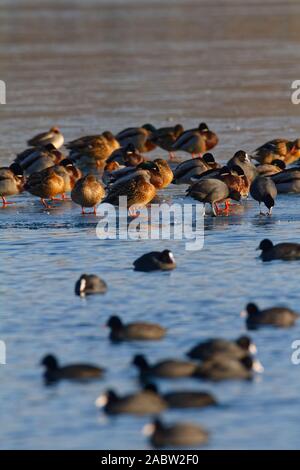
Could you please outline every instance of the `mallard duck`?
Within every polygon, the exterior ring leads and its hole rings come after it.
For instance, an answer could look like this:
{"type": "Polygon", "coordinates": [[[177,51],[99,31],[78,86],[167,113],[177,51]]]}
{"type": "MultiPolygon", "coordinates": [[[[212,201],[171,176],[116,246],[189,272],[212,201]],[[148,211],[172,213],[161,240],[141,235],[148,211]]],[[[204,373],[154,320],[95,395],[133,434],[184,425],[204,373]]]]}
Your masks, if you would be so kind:
{"type": "Polygon", "coordinates": [[[213,217],[214,216],[218,215],[220,211],[218,208],[217,203],[226,201],[229,198],[234,200],[239,201],[241,197],[240,193],[235,190],[229,190],[229,189],[226,183],[218,179],[212,178],[208,178],[202,180],[199,182],[192,185],[187,191],[187,195],[188,195],[204,204],[206,203],[210,203],[212,210],[213,217]]]}
{"type": "MultiPolygon", "coordinates": [[[[247,177],[246,177],[242,168],[236,165],[234,165],[230,168],[226,166],[220,168],[208,170],[204,172],[199,175],[194,175],[191,179],[191,183],[193,184],[196,182],[202,181],[209,178],[213,178],[218,179],[224,182],[228,187],[230,191],[236,191],[240,193],[241,197],[247,197],[249,192],[250,186],[247,177]]],[[[228,208],[229,202],[228,200],[226,203],[226,208],[228,208]]]]}
{"type": "Polygon", "coordinates": [[[23,171],[19,164],[14,163],[8,167],[0,167],[0,196],[2,200],[2,208],[9,204],[12,204],[12,202],[8,202],[5,197],[18,194],[22,192],[24,184],[23,171]]]}
{"type": "Polygon", "coordinates": [[[71,364],[66,366],[60,367],[57,359],[53,354],[49,354],[42,359],[41,363],[46,369],[44,377],[47,382],[54,382],[62,379],[77,380],[85,380],[99,378],[103,376],[105,369],[99,367],[91,364],[71,364]]]}
{"type": "Polygon", "coordinates": [[[28,140],[27,144],[32,147],[40,147],[48,145],[46,144],[51,144],[56,148],[58,149],[63,146],[64,142],[64,138],[63,135],[57,127],[53,127],[47,132],[46,132],[39,134],[28,140]]]}
{"type": "Polygon", "coordinates": [[[107,159],[107,163],[111,163],[115,162],[119,164],[119,165],[132,166],[136,166],[145,161],[146,161],[145,157],[138,152],[132,143],[130,143],[125,147],[121,147],[113,152],[109,158],[107,159]]]}
{"type": "Polygon", "coordinates": [[[255,329],[261,326],[271,325],[277,327],[289,327],[293,326],[300,316],[298,313],[286,307],[273,307],[261,310],[254,303],[250,303],[246,306],[246,310],[241,312],[241,316],[246,318],[247,327],[250,329],[255,329]]]}
{"type": "Polygon", "coordinates": [[[105,191],[102,185],[94,175],[87,175],[77,181],[71,193],[71,198],[73,202],[81,206],[82,210],[82,214],[85,214],[84,208],[89,207],[93,207],[93,213],[96,214],[96,207],[101,201],[105,195],[105,191]]]}
{"type": "Polygon", "coordinates": [[[286,169],[280,172],[275,174],[270,177],[273,182],[276,186],[278,193],[300,193],[300,167],[293,167],[295,168],[286,169]]]}
{"type": "Polygon", "coordinates": [[[120,147],[119,143],[111,132],[107,131],[100,135],[86,136],[75,140],[68,143],[66,146],[70,151],[70,158],[77,162],[81,165],[94,166],[98,167],[103,165],[103,161],[107,160],[113,152],[120,147]]]}
{"type": "Polygon", "coordinates": [[[262,251],[260,257],[263,261],[282,260],[287,261],[300,260],[300,243],[291,243],[287,242],[281,243],[274,245],[271,240],[267,239],[263,239],[257,249],[262,251]]]}
{"type": "Polygon", "coordinates": [[[179,137],[184,131],[184,127],[180,124],[176,124],[178,125],[167,127],[163,127],[155,130],[151,138],[151,141],[160,148],[169,152],[170,159],[174,159],[173,149],[173,145],[179,137]]]}
{"type": "Polygon", "coordinates": [[[118,396],[116,392],[112,390],[109,390],[98,397],[95,403],[98,408],[103,408],[106,413],[114,415],[117,414],[132,414],[136,415],[153,414],[157,414],[163,411],[167,408],[167,403],[156,393],[151,390],[143,390],[136,393],[123,396],[118,396]]]}
{"type": "Polygon", "coordinates": [[[258,161],[262,164],[271,164],[274,160],[278,159],[283,160],[286,164],[290,164],[299,159],[300,157],[300,139],[296,139],[295,141],[290,141],[286,139],[279,139],[281,138],[269,141],[256,149],[253,154],[253,158],[258,161]]]}
{"type": "Polygon", "coordinates": [[[117,185],[122,184],[125,182],[138,175],[143,175],[148,174],[150,177],[150,182],[154,185],[156,189],[160,189],[163,187],[167,177],[166,175],[163,176],[159,167],[154,161],[148,161],[140,164],[136,167],[125,167],[115,171],[111,173],[110,184],[110,190],[117,185]]]}
{"type": "Polygon", "coordinates": [[[61,151],[57,150],[53,144],[49,144],[44,147],[38,148],[31,148],[27,149],[23,152],[17,155],[15,162],[19,164],[23,169],[26,175],[41,171],[52,166],[60,163],[64,159],[64,155],[61,151]]]}
{"type": "Polygon", "coordinates": [[[141,174],[137,174],[130,177],[131,178],[126,177],[120,181],[111,186],[107,195],[103,202],[108,203],[115,205],[119,205],[119,199],[122,195],[127,197],[127,207],[130,208],[130,214],[134,215],[136,210],[145,206],[156,196],[156,190],[155,186],[151,183],[150,176],[146,171],[141,174]]]}
{"type": "Polygon", "coordinates": [[[40,197],[42,204],[47,208],[51,207],[46,201],[46,199],[52,199],[59,195],[64,194],[66,185],[65,180],[66,176],[65,171],[63,175],[58,173],[63,173],[63,170],[57,171],[56,167],[51,167],[36,173],[31,174],[28,178],[24,186],[24,189],[33,195],[40,197]]]}
{"type": "Polygon", "coordinates": [[[250,157],[249,156],[245,151],[241,150],[238,150],[234,155],[227,163],[228,168],[232,168],[233,166],[237,166],[241,167],[245,174],[249,183],[250,185],[254,179],[257,175],[257,170],[255,166],[251,161],[250,157]]]}
{"type": "Polygon", "coordinates": [[[212,149],[218,143],[218,139],[217,135],[213,132],[209,130],[208,126],[204,123],[200,123],[199,128],[195,129],[188,130],[182,133],[172,146],[172,151],[184,151],[192,154],[193,159],[197,154],[201,156],[205,152],[212,149]]]}
{"type": "Polygon", "coordinates": [[[153,162],[159,169],[159,173],[162,179],[162,185],[157,189],[162,189],[168,186],[172,183],[174,176],[172,171],[166,160],[158,158],[153,161],[153,162]]]}
{"type": "Polygon", "coordinates": [[[75,166],[73,161],[67,158],[63,159],[58,165],[53,166],[53,168],[59,176],[60,175],[64,180],[65,186],[64,191],[62,195],[62,200],[67,199],[65,193],[71,192],[74,187],[76,182],[82,177],[82,172],[75,166]]]}
{"type": "Polygon", "coordinates": [[[114,172],[116,172],[125,168],[125,166],[118,163],[118,161],[111,160],[105,164],[102,174],[102,180],[105,186],[108,186],[113,180],[114,182],[114,172]]]}
{"type": "MultiPolygon", "coordinates": [[[[261,176],[257,176],[252,183],[250,189],[250,193],[253,199],[259,202],[259,207],[263,201],[268,210],[268,214],[271,215],[273,208],[275,204],[275,199],[277,196],[277,189],[275,184],[269,177],[261,176]]],[[[260,209],[260,213],[263,214],[261,211],[260,209]]]]}
{"type": "Polygon", "coordinates": [[[142,153],[148,152],[154,149],[156,146],[151,140],[152,136],[156,129],[150,124],[146,124],[141,127],[134,127],[128,128],[118,133],[116,137],[122,147],[132,143],[137,150],[142,153]]]}
{"type": "Polygon", "coordinates": [[[260,164],[256,165],[256,168],[258,175],[263,176],[271,176],[280,172],[286,168],[286,165],[284,161],[276,159],[270,164],[260,164]]]}
{"type": "Polygon", "coordinates": [[[203,428],[197,424],[186,422],[177,423],[166,425],[160,419],[156,418],[153,422],[144,426],[143,432],[146,436],[150,436],[150,442],[155,448],[168,447],[166,448],[175,447],[196,447],[207,443],[209,439],[209,433],[203,428]]]}
{"type": "Polygon", "coordinates": [[[120,341],[143,340],[159,340],[163,338],[166,333],[166,329],[161,326],[157,324],[142,322],[135,322],[124,324],[118,316],[115,315],[110,317],[106,324],[107,327],[111,329],[110,336],[111,341],[120,341]]]}
{"type": "Polygon", "coordinates": [[[215,160],[212,154],[207,153],[200,157],[194,158],[186,160],[178,165],[177,166],[174,171],[174,175],[173,184],[192,184],[192,178],[199,175],[203,174],[209,170],[219,168],[220,166],[215,160]]]}
{"type": "Polygon", "coordinates": [[[245,198],[249,195],[250,185],[248,179],[245,174],[243,169],[239,165],[234,165],[230,168],[225,166],[223,169],[223,176],[222,174],[222,170],[219,178],[226,183],[230,191],[236,191],[240,193],[241,197],[245,198]]]}
{"type": "Polygon", "coordinates": [[[159,270],[167,271],[172,270],[176,268],[176,264],[175,259],[173,253],[169,250],[164,250],[161,252],[154,251],[145,254],[135,260],[133,264],[136,271],[140,271],[147,272],[159,270]]]}

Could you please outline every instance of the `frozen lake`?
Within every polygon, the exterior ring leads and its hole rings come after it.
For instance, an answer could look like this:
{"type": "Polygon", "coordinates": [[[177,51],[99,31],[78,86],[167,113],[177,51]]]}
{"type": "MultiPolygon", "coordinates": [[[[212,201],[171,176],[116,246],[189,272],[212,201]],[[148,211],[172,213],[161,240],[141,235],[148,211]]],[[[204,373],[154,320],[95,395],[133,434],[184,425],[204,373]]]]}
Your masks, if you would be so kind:
{"type": "MultiPolygon", "coordinates": [[[[134,354],[143,353],[153,361],[168,357],[180,357],[199,340],[214,336],[235,338],[247,331],[239,313],[248,301],[256,301],[261,307],[284,303],[299,311],[299,262],[262,264],[257,257],[256,247],[263,238],[279,241],[299,241],[300,217],[298,195],[279,196],[271,219],[259,217],[257,205],[250,200],[229,217],[205,218],[205,242],[203,250],[190,253],[182,241],[100,241],[95,234],[97,216],[82,217],[78,208],[68,202],[47,213],[36,198],[24,194],[14,199],[19,203],[0,212],[1,246],[0,284],[1,304],[0,339],[7,344],[7,364],[0,366],[1,387],[0,392],[1,414],[0,449],[142,449],[150,447],[140,430],[150,419],[125,416],[106,418],[95,409],[94,401],[101,392],[111,386],[122,394],[138,389],[137,372],[130,362],[134,354]],[[48,352],[54,352],[62,362],[96,362],[108,369],[104,380],[87,384],[61,383],[53,387],[44,387],[39,360],[48,352]],[[160,342],[111,345],[104,324],[111,314],[117,314],[127,321],[141,320],[158,322],[168,328],[167,337],[160,342]],[[177,260],[178,268],[170,273],[143,274],[132,271],[132,262],[144,252],[171,248],[177,260]],[[105,279],[109,288],[107,294],[83,300],[74,296],[74,283],[82,272],[96,273],[105,279]]],[[[15,154],[25,148],[27,138],[54,125],[61,127],[67,141],[81,135],[109,130],[116,132],[128,126],[150,122],[157,126],[180,122],[187,128],[204,121],[219,134],[220,142],[213,154],[223,163],[238,149],[252,150],[269,139],[277,137],[299,138],[299,107],[291,104],[291,82],[299,78],[300,6],[297,2],[267,1],[263,3],[213,0],[209,1],[70,1],[53,5],[48,1],[32,2],[13,0],[0,3],[0,78],[7,84],[7,104],[0,107],[0,164],[8,164],[15,154]]],[[[299,449],[300,368],[291,363],[291,343],[300,337],[300,323],[289,331],[268,329],[251,332],[266,372],[252,382],[210,384],[195,380],[157,382],[163,391],[184,387],[211,390],[222,405],[215,409],[166,411],[163,416],[168,421],[193,421],[204,425],[212,434],[207,449],[299,449]]],[[[171,186],[159,195],[182,204],[183,188],[171,186]]],[[[165,154],[155,150],[152,156],[165,154]]]]}

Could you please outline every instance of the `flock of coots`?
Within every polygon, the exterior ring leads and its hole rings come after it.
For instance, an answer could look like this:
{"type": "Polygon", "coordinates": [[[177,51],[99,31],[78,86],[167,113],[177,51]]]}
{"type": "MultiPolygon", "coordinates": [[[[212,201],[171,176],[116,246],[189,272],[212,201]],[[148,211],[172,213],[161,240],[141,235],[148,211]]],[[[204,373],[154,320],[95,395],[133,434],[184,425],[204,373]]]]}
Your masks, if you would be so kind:
{"type": "MultiPolygon", "coordinates": [[[[264,203],[270,216],[279,193],[300,192],[300,169],[297,165],[287,169],[287,165],[295,164],[300,156],[300,140],[275,139],[261,146],[250,157],[244,150],[238,150],[225,166],[218,163],[210,152],[218,142],[218,136],[203,122],[197,127],[186,131],[181,124],[157,129],[148,123],[140,127],[130,127],[114,135],[109,130],[97,135],[84,136],[66,144],[69,154],[65,155],[61,149],[65,139],[57,127],[38,135],[28,141],[29,148],[18,154],[10,166],[0,168],[0,194],[4,208],[12,202],[6,198],[25,191],[40,198],[46,210],[55,207],[56,202],[63,203],[69,192],[73,202],[81,207],[84,215],[86,208],[91,208],[96,215],[96,206],[103,201],[118,206],[120,196],[126,196],[129,216],[136,216],[137,211],[151,202],[160,190],[172,184],[188,184],[187,195],[204,204],[210,203],[212,215],[228,215],[231,209],[230,200],[239,201],[250,196],[260,204],[264,203]],[[169,152],[169,162],[163,158],[149,159],[143,155],[156,148],[169,152]],[[174,154],[179,151],[188,152],[193,157],[178,164],[174,154]]],[[[170,358],[155,363],[145,355],[137,354],[132,359],[132,367],[136,368],[140,386],[135,393],[123,395],[112,389],[106,390],[96,399],[96,404],[110,415],[126,413],[137,415],[150,414],[154,420],[144,428],[154,446],[196,446],[208,442],[209,432],[198,425],[191,423],[166,424],[158,415],[168,408],[199,408],[218,405],[218,400],[206,391],[185,389],[161,393],[156,379],[163,378],[173,379],[187,377],[205,381],[240,380],[252,380],[255,374],[263,371],[263,367],[255,357],[256,349],[249,336],[243,336],[232,341],[221,338],[212,338],[194,345],[186,354],[187,358],[170,358]]],[[[126,323],[115,314],[106,321],[110,331],[108,340],[117,343],[125,341],[162,341],[167,333],[166,328],[158,324],[139,322],[126,323]]],[[[41,360],[45,370],[45,379],[48,384],[64,379],[84,381],[101,378],[106,372],[105,368],[89,364],[80,364],[61,365],[53,354],[48,354],[41,360]]],[[[251,302],[242,313],[249,329],[271,326],[276,327],[291,327],[300,315],[286,307],[274,307],[263,310],[251,302]]],[[[176,268],[175,257],[170,250],[148,252],[133,262],[134,271],[168,271],[176,268]]],[[[262,261],[283,260],[288,261],[300,259],[300,245],[296,243],[280,243],[276,245],[266,238],[259,245],[262,261]]],[[[108,291],[105,281],[93,274],[82,274],[75,286],[75,294],[81,297],[96,294],[104,294],[108,291]]]]}

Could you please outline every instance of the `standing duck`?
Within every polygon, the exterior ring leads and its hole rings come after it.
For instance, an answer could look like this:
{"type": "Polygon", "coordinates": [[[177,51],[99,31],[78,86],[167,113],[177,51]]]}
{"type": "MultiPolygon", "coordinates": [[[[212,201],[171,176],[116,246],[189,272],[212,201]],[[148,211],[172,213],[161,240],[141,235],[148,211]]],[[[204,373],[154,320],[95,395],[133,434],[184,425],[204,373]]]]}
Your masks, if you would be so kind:
{"type": "Polygon", "coordinates": [[[6,198],[8,196],[16,195],[22,192],[24,184],[23,171],[19,164],[14,163],[7,167],[0,167],[0,196],[2,200],[2,205],[3,209],[6,205],[13,203],[7,201],[6,198]]]}
{"type": "Polygon", "coordinates": [[[56,200],[56,196],[61,195],[63,200],[65,197],[65,193],[71,191],[77,180],[81,176],[81,172],[75,167],[70,159],[64,159],[57,165],[45,169],[39,172],[33,173],[29,176],[24,187],[25,190],[32,194],[40,197],[42,204],[47,208],[51,208],[46,201],[46,199],[56,200]]]}
{"type": "Polygon", "coordinates": [[[183,126],[180,124],[174,125],[176,126],[163,127],[155,130],[151,139],[152,142],[160,148],[169,152],[170,159],[174,159],[173,149],[173,145],[180,136],[184,131],[183,126]]]}
{"type": "Polygon", "coordinates": [[[114,162],[116,162],[120,165],[131,166],[137,166],[137,165],[146,161],[145,157],[138,152],[135,147],[131,142],[124,147],[121,147],[113,152],[107,160],[107,164],[114,162]]]}
{"type": "Polygon", "coordinates": [[[58,164],[53,167],[57,173],[58,174],[63,177],[65,185],[64,192],[62,195],[62,199],[66,199],[66,197],[65,193],[67,193],[71,192],[74,187],[76,182],[82,177],[82,172],[74,165],[73,161],[67,158],[63,160],[58,164]]]}
{"type": "MultiPolygon", "coordinates": [[[[269,177],[261,176],[257,176],[252,183],[250,189],[250,193],[253,199],[259,202],[259,207],[263,201],[268,210],[268,214],[271,215],[273,208],[275,204],[275,199],[277,195],[277,189],[275,183],[269,177]]],[[[260,214],[264,214],[261,211],[260,209],[260,214]]]]}
{"type": "Polygon", "coordinates": [[[83,216],[85,213],[84,208],[93,208],[93,213],[96,214],[96,207],[101,201],[105,196],[105,191],[103,186],[98,180],[96,176],[90,174],[85,176],[77,181],[71,193],[71,198],[73,202],[81,206],[83,216]]]}
{"type": "Polygon", "coordinates": [[[208,129],[208,126],[204,123],[200,123],[198,129],[193,129],[183,132],[175,142],[172,147],[172,151],[184,151],[190,153],[194,159],[197,154],[201,156],[205,152],[210,150],[218,144],[218,138],[216,134],[208,129]]]}
{"type": "Polygon", "coordinates": [[[127,208],[129,208],[129,213],[134,216],[137,210],[146,206],[156,195],[156,187],[152,184],[150,175],[145,170],[141,173],[122,178],[110,187],[107,195],[103,202],[115,205],[119,205],[119,198],[124,195],[127,199],[127,208]]]}
{"type": "Polygon", "coordinates": [[[300,193],[300,167],[293,167],[295,168],[286,169],[282,171],[271,176],[272,183],[275,183],[278,193],[300,193]]]}
{"type": "MultiPolygon", "coordinates": [[[[199,175],[196,175],[191,178],[192,184],[206,179],[211,178],[217,179],[225,183],[230,191],[236,191],[240,193],[241,197],[247,197],[249,193],[250,186],[247,178],[242,168],[236,165],[234,165],[230,168],[226,166],[220,168],[214,169],[209,170],[199,175]]],[[[229,205],[226,201],[226,207],[229,205]]]]}
{"type": "Polygon", "coordinates": [[[253,157],[262,164],[272,164],[274,160],[279,159],[284,161],[286,165],[290,164],[294,162],[300,158],[300,139],[296,139],[295,141],[290,141],[286,139],[279,139],[281,138],[269,141],[256,149],[253,157]]]}
{"type": "Polygon", "coordinates": [[[211,206],[213,216],[219,215],[219,210],[216,203],[224,202],[229,198],[234,200],[239,201],[241,197],[240,193],[235,190],[229,190],[227,184],[220,180],[212,178],[208,178],[194,184],[187,190],[187,194],[193,198],[204,204],[208,202],[211,206]]]}
{"type": "Polygon", "coordinates": [[[122,147],[132,143],[137,150],[142,153],[145,153],[153,150],[156,146],[151,140],[154,133],[156,129],[150,124],[146,124],[140,127],[134,127],[128,128],[118,133],[116,137],[119,143],[122,147]]]}
{"type": "Polygon", "coordinates": [[[19,164],[27,175],[44,170],[45,169],[58,164],[64,159],[64,155],[60,150],[56,149],[53,144],[48,144],[44,147],[38,148],[30,148],[17,155],[15,162],[19,164]]]}
{"type": "Polygon", "coordinates": [[[31,194],[39,197],[41,201],[45,208],[49,209],[51,206],[47,203],[46,199],[52,199],[59,195],[64,194],[65,190],[65,181],[64,177],[55,170],[55,167],[51,167],[36,173],[31,174],[28,178],[23,188],[31,194]]]}
{"type": "Polygon", "coordinates": [[[177,166],[174,171],[174,175],[173,184],[192,184],[193,182],[192,178],[196,177],[210,170],[218,168],[220,165],[215,162],[213,155],[209,153],[205,153],[202,158],[200,157],[190,159],[184,161],[177,166]]]}
{"type": "Polygon", "coordinates": [[[100,135],[85,136],[70,142],[66,146],[70,151],[70,158],[74,160],[80,164],[80,166],[90,166],[101,167],[104,161],[106,161],[114,151],[120,147],[119,143],[112,133],[107,130],[100,135]]]}
{"type": "Polygon", "coordinates": [[[260,256],[263,261],[282,260],[289,261],[296,260],[300,260],[300,243],[281,243],[274,245],[271,240],[267,239],[263,239],[257,249],[262,251],[260,256]]]}
{"type": "Polygon", "coordinates": [[[32,147],[43,147],[47,145],[47,144],[51,144],[57,149],[58,149],[63,146],[64,142],[64,138],[58,127],[53,127],[47,132],[46,132],[39,134],[28,140],[27,144],[32,147]]]}
{"type": "Polygon", "coordinates": [[[166,160],[158,158],[153,161],[153,163],[158,167],[159,171],[159,175],[161,176],[162,180],[162,185],[157,189],[162,189],[168,186],[172,183],[174,176],[172,171],[169,165],[166,160]]]}
{"type": "Polygon", "coordinates": [[[272,163],[268,164],[262,164],[256,165],[256,169],[259,176],[271,176],[285,170],[286,166],[285,162],[282,160],[275,159],[272,163]]]}
{"type": "Polygon", "coordinates": [[[111,191],[116,185],[123,184],[123,182],[130,180],[130,179],[139,175],[150,175],[150,182],[154,185],[156,189],[162,189],[169,182],[170,178],[170,174],[167,168],[163,165],[159,165],[154,161],[147,161],[142,163],[135,167],[124,167],[114,171],[110,174],[109,187],[111,191]]]}

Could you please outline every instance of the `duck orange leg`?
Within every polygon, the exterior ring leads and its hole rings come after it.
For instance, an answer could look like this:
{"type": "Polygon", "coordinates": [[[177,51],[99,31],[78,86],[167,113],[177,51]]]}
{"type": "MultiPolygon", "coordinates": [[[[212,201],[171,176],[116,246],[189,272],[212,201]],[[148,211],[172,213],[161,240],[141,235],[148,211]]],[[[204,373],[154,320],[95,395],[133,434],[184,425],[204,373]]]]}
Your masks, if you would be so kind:
{"type": "Polygon", "coordinates": [[[44,198],[41,198],[41,203],[42,203],[44,207],[48,209],[51,208],[51,207],[44,198]]]}
{"type": "Polygon", "coordinates": [[[11,202],[6,200],[4,196],[1,196],[2,202],[2,208],[4,208],[8,205],[15,204],[15,202],[11,202]]]}

